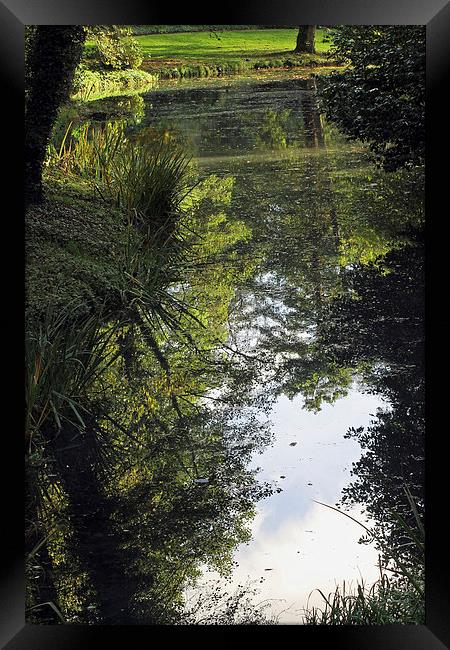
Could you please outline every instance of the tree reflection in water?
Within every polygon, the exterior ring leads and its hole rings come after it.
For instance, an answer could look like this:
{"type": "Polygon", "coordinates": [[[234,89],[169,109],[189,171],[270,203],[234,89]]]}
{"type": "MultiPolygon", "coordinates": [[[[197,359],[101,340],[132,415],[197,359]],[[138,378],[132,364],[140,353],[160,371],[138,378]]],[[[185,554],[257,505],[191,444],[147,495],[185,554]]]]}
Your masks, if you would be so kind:
{"type": "MultiPolygon", "coordinates": [[[[237,86],[228,92],[171,90],[152,95],[152,108],[133,130],[159,128],[182,141],[196,153],[198,187],[186,200],[189,232],[195,232],[187,261],[167,290],[189,310],[168,314],[177,327],[147,327],[141,319],[131,319],[110,339],[117,358],[109,369],[107,381],[91,398],[91,412],[103,414],[88,426],[99,434],[91,437],[70,426],[43,432],[37,462],[29,468],[29,485],[38,482],[50,505],[45,511],[30,487],[29,518],[46,521],[39,534],[29,533],[29,550],[47,577],[28,577],[32,602],[54,601],[68,622],[169,624],[180,620],[185,586],[196,579],[204,562],[226,574],[233,568],[233,549],[247,540],[256,502],[273,492],[274,486],[260,484],[248,465],[252,454],[270,444],[271,436],[264,417],[277,395],[301,396],[312,411],[345,395],[356,379],[363,389],[386,398],[390,408],[378,412],[368,429],[348,431],[361,445],[364,454],[354,467],[354,481],[343,491],[342,504],[361,503],[375,521],[378,534],[393,547],[409,543],[392,510],[413,528],[416,522],[403,486],[408,488],[423,518],[424,419],[422,178],[420,169],[387,174],[373,168],[360,148],[349,144],[318,114],[314,81],[294,81],[250,88],[237,86]],[[49,542],[33,551],[46,534],[49,542]],[[91,444],[100,441],[101,452],[91,444]]],[[[38,608],[31,616],[33,622],[57,622],[38,608]]],[[[401,550],[407,561],[418,561],[416,548],[406,545],[401,550]]]]}

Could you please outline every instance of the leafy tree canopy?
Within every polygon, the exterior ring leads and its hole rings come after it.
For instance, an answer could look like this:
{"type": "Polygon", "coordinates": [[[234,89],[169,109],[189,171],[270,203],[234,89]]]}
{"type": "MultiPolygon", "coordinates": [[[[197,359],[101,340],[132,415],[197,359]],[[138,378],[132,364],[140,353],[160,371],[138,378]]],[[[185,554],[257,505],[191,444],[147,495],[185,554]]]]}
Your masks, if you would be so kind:
{"type": "Polygon", "coordinates": [[[103,67],[115,69],[132,68],[139,68],[143,59],[138,41],[133,36],[131,27],[122,25],[94,25],[87,27],[87,37],[95,46],[93,51],[90,56],[99,62],[103,67]]]}
{"type": "Polygon", "coordinates": [[[334,29],[332,51],[334,56],[350,67],[344,72],[334,72],[321,82],[322,109],[348,137],[368,142],[379,163],[389,172],[405,165],[423,165],[425,152],[425,31],[423,26],[341,26],[334,29]]]}

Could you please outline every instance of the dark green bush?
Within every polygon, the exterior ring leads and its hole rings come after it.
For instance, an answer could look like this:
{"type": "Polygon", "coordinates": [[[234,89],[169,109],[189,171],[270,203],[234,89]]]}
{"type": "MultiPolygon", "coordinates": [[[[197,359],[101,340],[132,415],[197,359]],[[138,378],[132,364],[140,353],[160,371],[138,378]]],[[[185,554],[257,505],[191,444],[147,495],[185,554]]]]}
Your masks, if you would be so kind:
{"type": "Polygon", "coordinates": [[[319,88],[322,99],[322,108],[328,119],[332,120],[351,139],[357,139],[368,143],[378,162],[389,172],[406,165],[423,165],[425,154],[425,30],[423,26],[389,25],[384,26],[340,26],[333,31],[333,46],[331,52],[336,59],[350,66],[345,72],[334,73],[322,79],[319,88]]]}

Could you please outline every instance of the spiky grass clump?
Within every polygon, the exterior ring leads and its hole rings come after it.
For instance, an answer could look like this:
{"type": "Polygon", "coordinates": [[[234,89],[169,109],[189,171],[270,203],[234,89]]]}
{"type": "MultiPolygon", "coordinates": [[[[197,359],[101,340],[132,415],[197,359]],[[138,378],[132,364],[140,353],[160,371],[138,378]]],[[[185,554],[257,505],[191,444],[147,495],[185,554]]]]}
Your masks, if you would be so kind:
{"type": "Polygon", "coordinates": [[[155,142],[151,141],[137,144],[128,141],[117,155],[117,148],[109,158],[100,158],[102,177],[102,191],[124,210],[131,221],[144,225],[162,227],[167,221],[173,223],[179,214],[181,203],[188,190],[185,184],[185,175],[189,162],[184,153],[175,146],[161,139],[155,142]]]}
{"type": "Polygon", "coordinates": [[[123,126],[120,122],[111,122],[100,128],[86,123],[74,132],[69,124],[58,151],[54,146],[49,151],[48,164],[58,166],[67,173],[75,174],[92,181],[96,190],[102,198],[115,204],[125,213],[130,223],[150,227],[152,232],[166,226],[172,231],[181,209],[181,203],[190,190],[186,181],[190,160],[176,143],[161,136],[143,139],[130,140],[125,134],[123,126]]]}
{"type": "MultiPolygon", "coordinates": [[[[309,625],[381,625],[397,623],[404,624],[424,624],[424,600],[406,580],[389,577],[385,571],[380,567],[380,578],[369,587],[362,581],[353,587],[344,582],[341,586],[337,586],[335,592],[326,596],[321,590],[317,590],[323,599],[324,608],[314,607],[305,610],[303,623],[309,625]]],[[[422,575],[416,574],[416,581],[420,584],[423,580],[422,575]]]]}
{"type": "Polygon", "coordinates": [[[90,387],[113,361],[117,357],[117,353],[110,345],[111,339],[115,332],[114,327],[104,327],[101,313],[79,317],[73,321],[72,317],[76,310],[66,310],[56,314],[51,309],[46,312],[43,322],[38,324],[35,331],[29,331],[26,341],[26,439],[28,450],[32,443],[35,432],[41,431],[49,417],[56,432],[60,429],[64,421],[84,429],[86,425],[83,415],[88,412],[82,405],[84,396],[90,387]]]}

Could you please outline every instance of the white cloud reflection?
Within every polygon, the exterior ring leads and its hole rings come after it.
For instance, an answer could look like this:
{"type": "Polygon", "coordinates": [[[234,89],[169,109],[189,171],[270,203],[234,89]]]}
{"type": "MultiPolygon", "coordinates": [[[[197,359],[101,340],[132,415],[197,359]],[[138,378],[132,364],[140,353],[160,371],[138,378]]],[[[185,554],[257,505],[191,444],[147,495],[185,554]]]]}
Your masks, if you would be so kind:
{"type": "MultiPolygon", "coordinates": [[[[276,614],[284,610],[279,619],[280,624],[301,623],[302,608],[308,605],[323,606],[323,599],[316,590],[320,589],[327,595],[345,580],[346,586],[363,578],[366,584],[370,584],[378,578],[377,555],[374,547],[357,543],[364,531],[360,526],[343,515],[313,501],[318,500],[333,506],[339,500],[342,488],[351,480],[350,472],[352,463],[359,458],[361,451],[357,442],[342,438],[349,427],[367,426],[382,401],[374,396],[351,391],[348,396],[314,414],[303,410],[300,399],[289,400],[283,397],[278,400],[271,417],[276,435],[274,445],[255,457],[253,465],[261,468],[260,477],[275,483],[284,490],[261,502],[252,525],[252,541],[237,548],[234,558],[237,563],[231,581],[225,585],[228,591],[251,580],[260,590],[254,601],[273,600],[272,609],[276,614]]],[[[366,519],[359,508],[347,512],[364,524],[366,519]]],[[[205,580],[219,578],[215,572],[205,571],[205,580]]]]}
{"type": "MultiPolygon", "coordinates": [[[[340,582],[355,582],[363,576],[366,583],[374,581],[378,576],[377,555],[373,548],[357,543],[363,531],[358,525],[342,515],[315,503],[311,503],[311,507],[303,517],[287,519],[273,534],[262,531],[263,514],[255,520],[254,540],[247,546],[242,546],[234,557],[238,563],[233,578],[233,584],[242,584],[248,580],[263,579],[263,583],[258,585],[261,591],[256,600],[275,599],[272,609],[276,612],[289,608],[280,618],[280,623],[300,623],[302,608],[306,606],[308,599],[310,605],[322,605],[323,601],[316,589],[320,588],[327,596],[340,582]]],[[[353,509],[352,516],[362,519],[361,513],[353,509]]]]}

